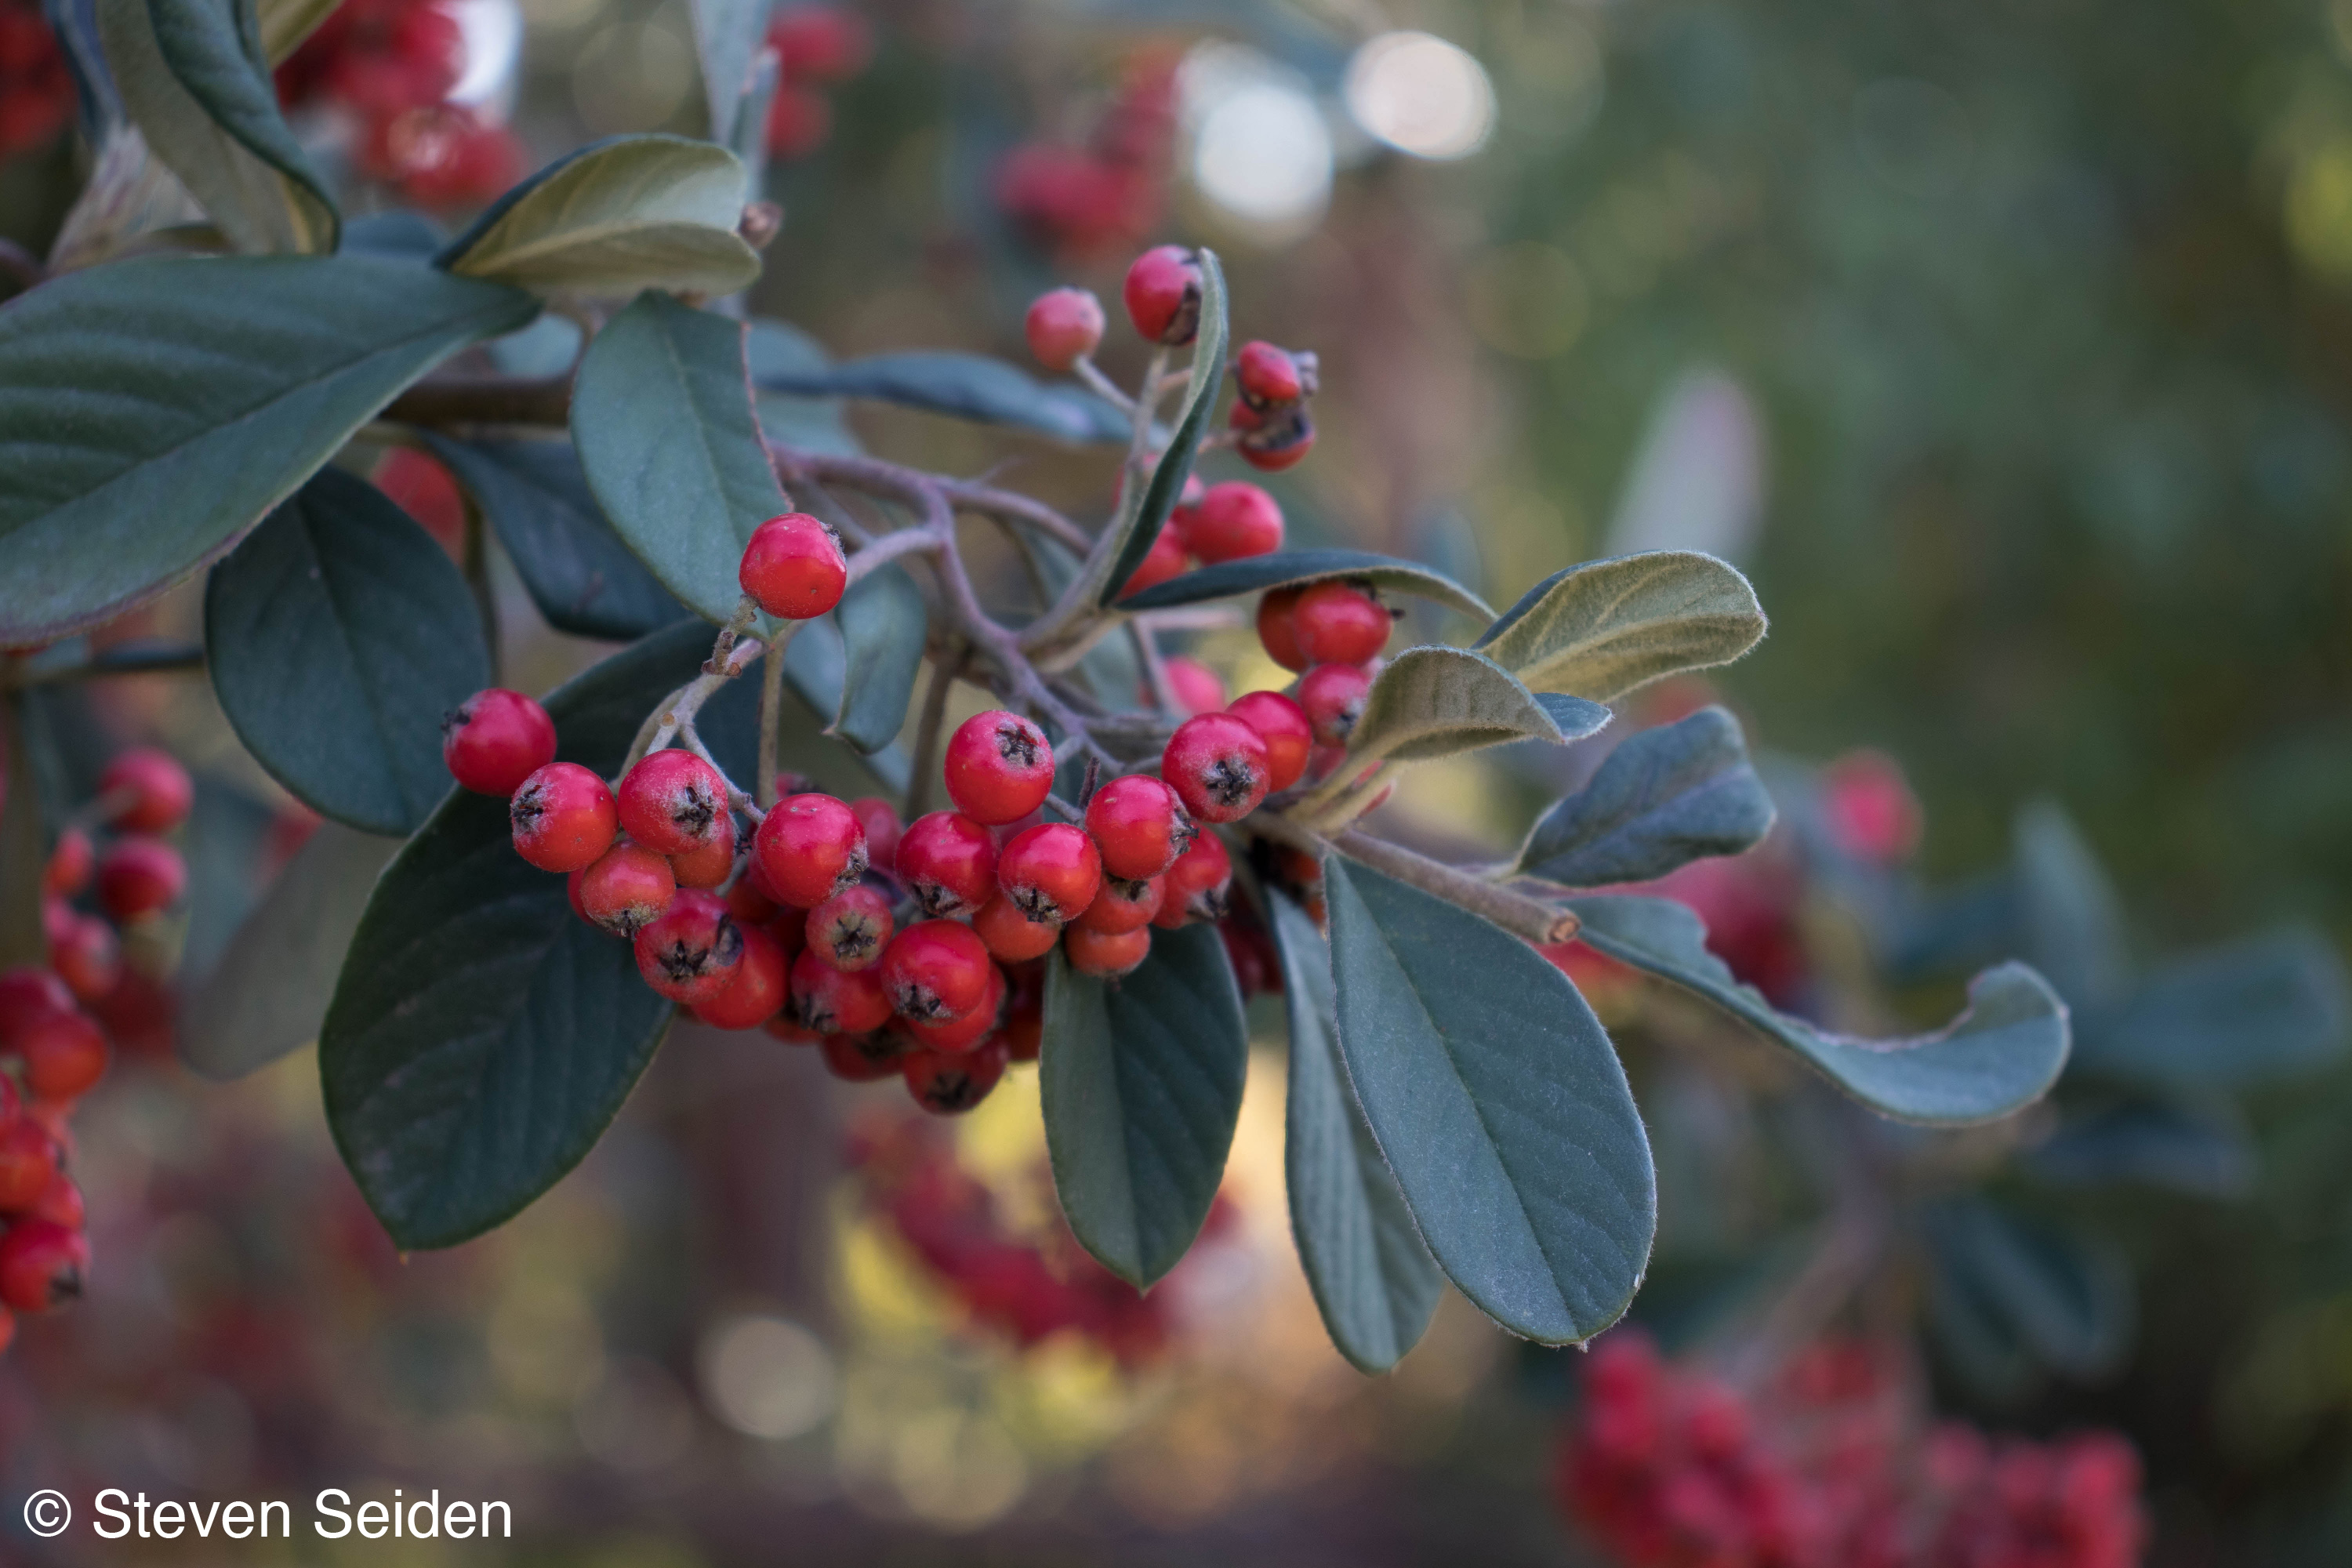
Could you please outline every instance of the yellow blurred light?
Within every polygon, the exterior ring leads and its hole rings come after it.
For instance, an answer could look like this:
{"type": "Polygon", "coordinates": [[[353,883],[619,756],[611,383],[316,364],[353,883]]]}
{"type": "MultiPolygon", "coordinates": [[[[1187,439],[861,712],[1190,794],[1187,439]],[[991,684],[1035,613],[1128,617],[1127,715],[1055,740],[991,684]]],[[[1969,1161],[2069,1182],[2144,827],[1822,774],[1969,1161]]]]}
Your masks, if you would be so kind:
{"type": "Polygon", "coordinates": [[[1028,1486],[1028,1464],[1009,1433],[995,1420],[950,1407],[921,1413],[903,1422],[891,1446],[890,1478],[909,1511],[929,1524],[947,1530],[974,1530],[999,1519],[1017,1503],[1028,1486]]]}
{"type": "Polygon", "coordinates": [[[1346,72],[1344,97],[1351,114],[1366,132],[1395,149],[1423,159],[1447,161],[1467,157],[1485,143],[1494,129],[1496,104],[1486,70],[1465,50],[1427,33],[1399,30],[1373,37],[1358,49],[1346,72]]]}
{"type": "Polygon", "coordinates": [[[2298,257],[2314,270],[2335,278],[2352,278],[2352,141],[2339,140],[2322,145],[2297,163],[2288,185],[2284,216],[2287,237],[2298,257]]]}

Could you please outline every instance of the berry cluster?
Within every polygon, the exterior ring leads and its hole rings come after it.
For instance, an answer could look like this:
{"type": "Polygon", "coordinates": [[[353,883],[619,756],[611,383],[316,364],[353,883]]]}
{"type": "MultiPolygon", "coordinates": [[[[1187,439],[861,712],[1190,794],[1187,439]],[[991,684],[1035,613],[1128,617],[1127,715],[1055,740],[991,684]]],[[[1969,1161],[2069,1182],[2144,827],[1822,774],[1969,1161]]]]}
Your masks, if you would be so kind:
{"type": "Polygon", "coordinates": [[[778,57],[779,77],[764,126],[765,149],[773,159],[796,160],[816,152],[830,136],[834,121],[831,101],[820,89],[852,79],[865,69],[874,52],[873,32],[865,19],[851,10],[822,4],[803,4],[779,9],[771,22],[767,41],[778,57]]]}
{"type": "Polygon", "coordinates": [[[46,144],[66,127],[74,109],[74,88],[61,47],[37,0],[0,0],[0,160],[46,144]]]}
{"type": "Polygon", "coordinates": [[[458,20],[445,0],[344,0],[275,72],[278,93],[285,109],[311,109],[348,123],[357,168],[411,203],[436,210],[461,208],[486,203],[520,179],[527,162],[522,145],[507,128],[446,99],[463,73],[465,45],[458,20]]]}
{"type": "Polygon", "coordinates": [[[995,198],[1011,223],[1035,245],[1059,258],[1074,261],[1117,252],[1157,227],[1166,205],[1166,174],[1176,125],[1176,53],[1152,47],[1129,59],[1112,100],[1082,147],[1043,141],[1023,142],[1005,155],[995,173],[995,198]]]}

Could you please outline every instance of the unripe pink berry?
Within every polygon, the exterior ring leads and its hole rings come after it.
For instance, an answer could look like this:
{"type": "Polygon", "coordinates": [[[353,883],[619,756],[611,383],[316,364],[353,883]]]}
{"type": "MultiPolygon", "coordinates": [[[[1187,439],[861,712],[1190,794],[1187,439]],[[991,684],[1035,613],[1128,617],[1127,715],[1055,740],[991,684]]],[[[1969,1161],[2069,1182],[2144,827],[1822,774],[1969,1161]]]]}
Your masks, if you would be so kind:
{"type": "Polygon", "coordinates": [[[1106,323],[1103,309],[1093,292],[1081,289],[1063,287],[1039,296],[1027,310],[1024,326],[1028,343],[1034,356],[1045,368],[1061,373],[1070,370],[1078,360],[1093,353],[1102,337],[1106,323]]]}

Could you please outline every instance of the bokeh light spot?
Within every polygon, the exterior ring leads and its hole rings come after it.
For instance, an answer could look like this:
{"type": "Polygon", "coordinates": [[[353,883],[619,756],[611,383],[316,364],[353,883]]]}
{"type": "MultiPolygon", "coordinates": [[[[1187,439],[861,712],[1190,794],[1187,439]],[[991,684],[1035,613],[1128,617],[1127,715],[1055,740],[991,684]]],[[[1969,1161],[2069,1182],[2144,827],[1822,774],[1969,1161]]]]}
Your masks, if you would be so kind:
{"type": "Polygon", "coordinates": [[[1398,150],[1420,158],[1443,161],[1463,158],[1478,150],[1491,135],[1496,115],[1494,92],[1486,69],[1467,51],[1425,32],[1400,31],[1378,35],[1359,48],[1347,69],[1344,91],[1349,112],[1368,132],[1398,150]]]}

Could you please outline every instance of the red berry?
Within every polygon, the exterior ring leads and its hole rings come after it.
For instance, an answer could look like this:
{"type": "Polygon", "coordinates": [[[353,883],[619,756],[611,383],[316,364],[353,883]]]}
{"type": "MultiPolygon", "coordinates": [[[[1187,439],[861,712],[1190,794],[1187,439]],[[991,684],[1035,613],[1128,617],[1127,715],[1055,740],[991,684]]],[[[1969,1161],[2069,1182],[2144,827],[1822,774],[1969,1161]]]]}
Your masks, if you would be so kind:
{"type": "Polygon", "coordinates": [[[729,810],[725,786],[716,768],[684,749],[666,749],[643,757],[623,778],[615,796],[620,829],[646,848],[663,856],[685,854],[705,847],[719,830],[716,824],[729,810]]]}
{"type": "Polygon", "coordinates": [[[1321,664],[1308,670],[1299,682],[1297,702],[1307,718],[1316,742],[1324,746],[1344,747],[1361,716],[1372,678],[1363,667],[1350,664],[1321,664]]]}
{"type": "Polygon", "coordinates": [[[43,889],[51,897],[68,898],[79,892],[89,884],[96,856],[90,838],[81,828],[69,826],[61,833],[45,866],[43,889]]]}
{"type": "Polygon", "coordinates": [[[806,912],[795,907],[782,906],[772,918],[761,922],[783,950],[788,958],[796,958],[807,946],[806,925],[806,912]]]}
{"type": "Polygon", "coordinates": [[[1038,809],[1050,791],[1055,771],[1053,750],[1041,729],[1031,721],[1005,710],[989,710],[973,716],[958,727],[944,752],[945,787],[961,813],[986,826],[1013,823],[1038,809]]]}
{"type": "Polygon", "coordinates": [[[633,938],[668,910],[677,888],[668,859],[635,843],[621,839],[577,875],[575,910],[590,923],[612,934],[633,938]]]}
{"type": "Polygon", "coordinates": [[[925,1110],[937,1114],[958,1114],[970,1110],[988,1096],[1001,1079],[1010,1056],[1006,1047],[1000,1039],[966,1052],[950,1054],[929,1049],[913,1052],[903,1059],[902,1073],[912,1097],[925,1110]]]}
{"type": "Polygon", "coordinates": [[[786,797],[770,811],[755,834],[754,855],[767,886],[782,901],[803,909],[814,908],[836,892],[859,882],[868,868],[868,849],[863,827],[845,803],[825,794],[803,794],[786,797]]]}
{"type": "Polygon", "coordinates": [[[1286,350],[1265,341],[1253,341],[1244,345],[1235,357],[1234,371],[1239,395],[1255,407],[1297,402],[1310,390],[1299,361],[1286,350]]]}
{"type": "Polygon", "coordinates": [[[928,920],[902,931],[887,948],[879,968],[893,1007],[902,1016],[919,1022],[942,1022],[966,1016],[986,997],[991,960],[982,941],[969,927],[948,920],[928,920]]]}
{"type": "Polygon", "coordinates": [[[740,923],[766,925],[776,919],[786,908],[766,891],[757,874],[757,860],[746,860],[744,873],[724,895],[730,912],[740,923]]]}
{"type": "Polygon", "coordinates": [[[93,1003],[112,990],[121,973],[120,944],[112,929],[104,920],[75,913],[69,923],[51,941],[50,962],[55,970],[79,1000],[93,1003]]]}
{"type": "Polygon", "coordinates": [[[676,882],[680,887],[715,889],[725,883],[736,866],[737,833],[732,815],[722,813],[715,821],[716,832],[698,848],[668,857],[676,882]]]}
{"type": "Polygon", "coordinates": [[[1107,874],[1127,879],[1138,879],[1156,876],[1167,869],[1190,844],[1196,830],[1174,792],[1160,779],[1141,773],[1124,775],[1101,786],[1088,803],[1085,819],[1087,830],[1094,837],[1107,874]]]}
{"type": "Polygon", "coordinates": [[[1106,326],[1105,313],[1095,294],[1078,288],[1061,288],[1040,295],[1029,307],[1024,325],[1031,353],[1044,367],[1057,372],[1067,372],[1080,359],[1091,354],[1099,343],[1106,326]]]}
{"type": "Polygon", "coordinates": [[[118,840],[100,856],[98,870],[98,894],[100,904],[117,922],[125,922],[164,910],[179,900],[185,889],[186,866],[177,848],[159,839],[133,837],[118,840]]]}
{"type": "Polygon", "coordinates": [[[1173,733],[1163,751],[1161,776],[1195,819],[1213,823],[1231,822],[1245,816],[1262,801],[1270,787],[1267,747],[1256,730],[1240,719],[1225,713],[1211,713],[1191,718],[1173,733]]]}
{"type": "Polygon", "coordinates": [[[542,870],[565,873],[594,862],[610,846],[617,830],[616,803],[604,780],[580,764],[557,762],[531,773],[511,797],[509,811],[515,849],[526,861],[542,870]]]}
{"type": "Polygon", "coordinates": [[[458,784],[471,792],[509,798],[532,773],[554,761],[558,741],[551,719],[537,701],[519,692],[502,689],[488,689],[474,694],[442,719],[444,762],[458,784]]]}
{"type": "Polygon", "coordinates": [[[890,802],[880,797],[867,796],[849,801],[851,810],[866,834],[870,865],[886,869],[895,866],[898,850],[904,828],[897,810],[890,802]]]}
{"type": "Polygon", "coordinates": [[[1248,693],[1233,702],[1226,710],[1255,730],[1267,746],[1268,793],[1288,789],[1303,776],[1313,744],[1312,728],[1303,709],[1293,700],[1278,692],[1265,690],[1248,693]]]}
{"type": "Polygon", "coordinates": [[[1031,827],[1013,837],[1001,853],[998,874],[1000,889],[1030,919],[1059,924],[1076,918],[1093,900],[1101,882],[1102,864],[1095,844],[1086,832],[1073,825],[1055,823],[1031,827]]]}
{"type": "Polygon", "coordinates": [[[76,1183],[61,1172],[52,1177],[41,1194],[26,1212],[30,1215],[78,1232],[86,1226],[87,1211],[83,1194],[76,1183]]]}
{"type": "Polygon", "coordinates": [[[698,1006],[717,998],[728,988],[741,963],[745,947],[743,932],[728,913],[723,900],[700,889],[680,889],[663,914],[639,931],[635,939],[635,955],[641,976],[655,992],[675,1002],[698,1006]]]}
{"type": "Polygon", "coordinates": [[[999,1037],[1008,1047],[1013,1062],[1033,1062],[1038,1059],[1042,1047],[1043,1005],[1042,987],[1036,980],[1015,977],[1013,993],[999,1037]]]}
{"type": "Polygon", "coordinates": [[[778,85],[771,100],[764,127],[765,147],[771,157],[783,162],[803,158],[821,147],[829,136],[833,122],[830,100],[822,94],[787,82],[778,85]]]}
{"type": "Polygon", "coordinates": [[[800,5],[780,10],[769,26],[768,41],[777,51],[782,74],[791,80],[824,82],[844,79],[862,70],[873,54],[872,30],[863,17],[845,7],[824,5],[800,5]]]}
{"type": "Polygon", "coordinates": [[[77,1004],[71,991],[58,975],[47,968],[21,964],[0,972],[0,1050],[11,1050],[22,1029],[48,1012],[74,1012],[77,1004]]]}
{"type": "Polygon", "coordinates": [[[19,1114],[0,1124],[0,1213],[20,1213],[36,1204],[58,1171],[58,1146],[48,1132],[31,1117],[19,1114]]]}
{"type": "Polygon", "coordinates": [[[769,932],[755,926],[738,926],[742,953],[731,978],[715,996],[692,1007],[698,1021],[725,1030],[744,1030],[761,1026],[777,1015],[789,1000],[787,979],[789,961],[781,944],[769,932]]]}
{"type": "Polygon", "coordinates": [[[856,970],[838,970],[814,949],[803,951],[792,963],[790,984],[794,1015],[803,1026],[824,1035],[846,1034],[862,1035],[882,1026],[892,1016],[890,997],[878,968],[871,966],[856,970]]]}
{"type": "Polygon", "coordinates": [[[1105,877],[1094,900],[1074,922],[1079,928],[1107,935],[1141,929],[1149,924],[1160,907],[1165,894],[1165,880],[1161,876],[1138,880],[1105,877]]]}
{"type": "Polygon", "coordinates": [[[95,1022],[80,1011],[47,1014],[19,1036],[15,1047],[23,1055],[26,1088],[38,1100],[70,1100],[87,1091],[103,1076],[109,1060],[105,1036],[95,1022]]]}
{"type": "Polygon", "coordinates": [[[1316,438],[1315,426],[1304,403],[1282,405],[1262,413],[1243,401],[1234,402],[1228,423],[1237,434],[1235,449],[1244,461],[1262,471],[1280,471],[1294,466],[1307,456],[1316,438]]]}
{"type": "Polygon", "coordinates": [[[1290,617],[1298,649],[1313,663],[1363,664],[1377,657],[1385,647],[1393,623],[1388,611],[1368,592],[1349,583],[1333,581],[1312,584],[1300,597],[1290,617]]]}
{"type": "Polygon", "coordinates": [[[893,935],[894,922],[889,900],[874,888],[862,884],[841,890],[812,910],[803,922],[807,949],[836,967],[847,970],[860,970],[877,961],[893,935]]]}
{"type": "Polygon", "coordinates": [[[80,1295],[90,1256],[86,1236],[48,1220],[28,1217],[13,1223],[0,1241],[0,1302],[17,1312],[41,1312],[70,1302],[80,1295]]]}
{"type": "Polygon", "coordinates": [[[142,746],[118,754],[100,773],[97,788],[110,826],[124,833],[158,834],[172,831],[187,818],[193,804],[193,783],[184,766],[168,752],[142,746]]]}
{"type": "Polygon", "coordinates": [[[1070,964],[1083,973],[1104,977],[1124,975],[1138,967],[1149,954],[1151,938],[1149,926],[1118,932],[1106,932],[1079,926],[1071,926],[1064,934],[1064,952],[1070,964]]]}
{"type": "Polygon", "coordinates": [[[787,1005],[762,1026],[763,1032],[782,1043],[790,1045],[814,1046],[819,1044],[824,1037],[802,1026],[795,1017],[787,994],[787,1005]]]}
{"type": "Polygon", "coordinates": [[[1213,670],[1195,660],[1177,656],[1166,660],[1166,670],[1179,704],[1188,716],[1214,711],[1225,706],[1226,695],[1223,680],[1213,670]]]}
{"type": "Polygon", "coordinates": [[[984,826],[958,812],[936,812],[923,816],[905,829],[895,862],[896,876],[926,915],[937,918],[971,913],[987,902],[996,890],[997,847],[984,826]]]}
{"type": "Polygon", "coordinates": [[[1165,929],[1177,929],[1192,919],[1219,920],[1225,916],[1231,877],[1231,858],[1223,843],[1213,834],[1202,833],[1164,876],[1165,891],[1151,923],[1165,929]]]}
{"type": "Polygon", "coordinates": [[[1295,607],[1304,592],[1301,588],[1269,589],[1261,598],[1255,624],[1262,645],[1270,658],[1282,668],[1294,671],[1304,671],[1312,663],[1299,648],[1291,618],[1295,607]]]}
{"type": "Polygon", "coordinates": [[[956,1053],[968,1051],[980,1045],[996,1026],[1007,996],[1007,985],[1002,969],[992,963],[986,976],[986,988],[982,1002],[964,1016],[936,1023],[908,1021],[904,1026],[918,1047],[928,1051],[956,1053]]]}
{"type": "Polygon", "coordinates": [[[1054,947],[1061,928],[1057,922],[1033,920],[1001,891],[980,909],[971,924],[992,957],[1002,963],[1016,963],[1041,957],[1054,947]]]}
{"type": "Polygon", "coordinates": [[[1197,334],[1202,306],[1202,272],[1196,254],[1184,247],[1168,245],[1147,250],[1132,263],[1123,284],[1123,302],[1138,332],[1147,341],[1171,347],[1190,343],[1197,334]]]}
{"type": "Polygon", "coordinates": [[[903,1037],[891,1033],[830,1033],[824,1036],[819,1048],[827,1069],[835,1077],[853,1082],[875,1081],[898,1075],[909,1047],[903,1037]]]}
{"type": "Polygon", "coordinates": [[[1152,546],[1121,588],[1118,597],[1124,598],[1182,574],[1189,565],[1186,548],[1179,531],[1171,522],[1163,525],[1152,546]]]}
{"type": "Polygon", "coordinates": [[[1192,552],[1207,564],[1252,557],[1280,550],[1284,536],[1284,521],[1278,503],[1263,489],[1244,481],[1226,481],[1210,487],[1196,510],[1186,534],[1192,552]]]}
{"type": "Polygon", "coordinates": [[[766,613],[782,619],[805,620],[827,614],[840,601],[847,583],[847,564],[839,540],[827,525],[811,515],[794,512],[773,518],[760,525],[748,542],[738,572],[740,586],[766,613]]]}

